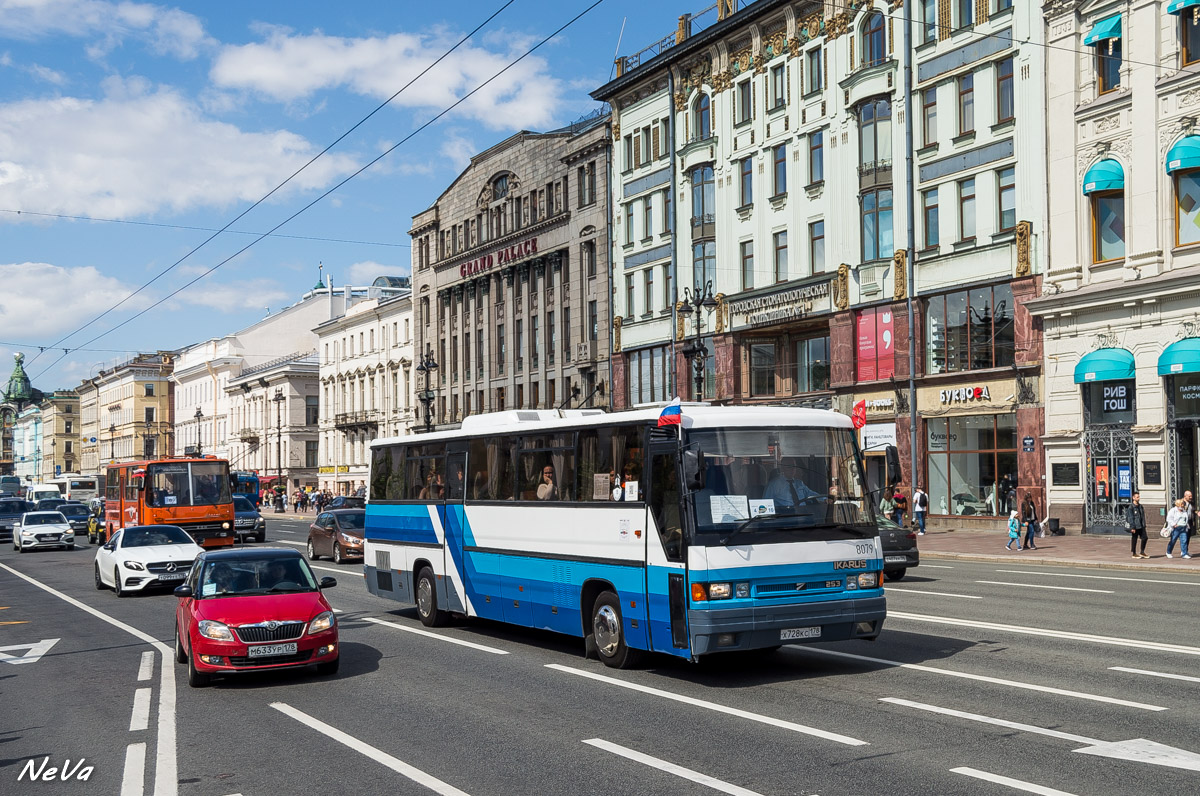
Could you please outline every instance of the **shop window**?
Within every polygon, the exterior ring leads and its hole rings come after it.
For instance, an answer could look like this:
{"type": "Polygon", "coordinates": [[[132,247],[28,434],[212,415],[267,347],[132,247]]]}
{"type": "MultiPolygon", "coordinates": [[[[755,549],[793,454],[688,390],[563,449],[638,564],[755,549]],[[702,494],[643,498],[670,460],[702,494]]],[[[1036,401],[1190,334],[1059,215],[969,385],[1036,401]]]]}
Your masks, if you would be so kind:
{"type": "Polygon", "coordinates": [[[776,395],[776,346],[774,342],[750,343],[750,397],[770,397],[776,395]]]}
{"type": "Polygon", "coordinates": [[[1093,262],[1098,263],[1125,258],[1124,202],[1122,191],[1104,191],[1091,194],[1091,215],[1093,238],[1093,262]]]}
{"type": "Polygon", "coordinates": [[[890,306],[861,310],[856,317],[856,334],[857,380],[861,382],[891,378],[895,371],[894,318],[890,306]]]}
{"type": "Polygon", "coordinates": [[[1176,246],[1183,246],[1200,242],[1200,169],[1176,172],[1174,176],[1176,185],[1176,246]]]}
{"type": "Polygon", "coordinates": [[[803,393],[828,390],[830,369],[829,356],[829,336],[821,336],[795,341],[795,359],[796,373],[795,392],[803,393]]]}
{"type": "Polygon", "coordinates": [[[1101,425],[1133,425],[1136,421],[1135,380],[1116,380],[1115,381],[1093,382],[1084,384],[1084,401],[1088,416],[1088,426],[1101,425]]]}
{"type": "Polygon", "coordinates": [[[1013,298],[1010,284],[995,286],[931,297],[926,305],[928,358],[927,369],[930,374],[1012,366],[1014,359],[1015,344],[1013,298]]]}
{"type": "Polygon", "coordinates": [[[931,512],[935,514],[966,516],[1006,516],[1018,503],[1016,488],[1018,482],[1016,420],[1013,414],[929,419],[927,423],[928,492],[931,512]]]}

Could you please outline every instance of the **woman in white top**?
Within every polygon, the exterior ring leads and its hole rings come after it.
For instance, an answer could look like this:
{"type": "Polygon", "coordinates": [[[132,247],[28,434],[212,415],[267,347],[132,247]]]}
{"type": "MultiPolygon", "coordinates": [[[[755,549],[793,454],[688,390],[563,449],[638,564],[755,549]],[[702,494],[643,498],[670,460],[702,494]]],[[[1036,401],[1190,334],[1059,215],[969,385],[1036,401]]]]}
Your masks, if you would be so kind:
{"type": "Polygon", "coordinates": [[[1166,521],[1170,534],[1166,554],[1166,558],[1173,558],[1172,552],[1177,539],[1179,541],[1182,558],[1187,559],[1191,558],[1188,552],[1188,515],[1185,507],[1186,503],[1183,499],[1175,500],[1175,506],[1168,512],[1166,521]]]}

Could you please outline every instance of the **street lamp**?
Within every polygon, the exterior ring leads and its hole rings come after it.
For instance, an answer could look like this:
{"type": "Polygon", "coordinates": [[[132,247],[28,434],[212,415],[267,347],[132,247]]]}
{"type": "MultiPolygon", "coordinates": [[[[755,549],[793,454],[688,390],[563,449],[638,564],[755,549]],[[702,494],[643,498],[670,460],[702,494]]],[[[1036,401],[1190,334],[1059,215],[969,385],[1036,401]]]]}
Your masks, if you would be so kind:
{"type": "Polygon", "coordinates": [[[432,412],[432,405],[434,401],[435,393],[429,386],[430,376],[439,368],[433,356],[430,346],[415,371],[424,375],[424,388],[417,398],[423,406],[425,415],[425,431],[428,433],[433,431],[432,412]]]}
{"type": "Polygon", "coordinates": [[[703,289],[697,286],[694,293],[687,287],[684,287],[684,299],[677,312],[689,317],[694,312],[696,316],[696,338],[681,349],[685,359],[690,359],[693,367],[697,401],[703,401],[704,371],[708,351],[702,340],[702,309],[710,312],[718,306],[712,292],[712,281],[708,280],[703,289]]]}
{"type": "Polygon", "coordinates": [[[277,388],[276,392],[271,400],[276,404],[277,410],[277,469],[276,486],[280,486],[282,478],[282,458],[281,449],[282,445],[281,422],[281,412],[282,404],[285,399],[282,388],[277,388]]]}
{"type": "Polygon", "coordinates": [[[110,461],[115,460],[115,433],[116,429],[115,424],[110,424],[109,433],[110,431],[110,461]]]}
{"type": "Polygon", "coordinates": [[[199,406],[197,408],[194,417],[196,421],[196,440],[195,453],[198,458],[201,454],[200,431],[200,422],[204,416],[199,406]]]}

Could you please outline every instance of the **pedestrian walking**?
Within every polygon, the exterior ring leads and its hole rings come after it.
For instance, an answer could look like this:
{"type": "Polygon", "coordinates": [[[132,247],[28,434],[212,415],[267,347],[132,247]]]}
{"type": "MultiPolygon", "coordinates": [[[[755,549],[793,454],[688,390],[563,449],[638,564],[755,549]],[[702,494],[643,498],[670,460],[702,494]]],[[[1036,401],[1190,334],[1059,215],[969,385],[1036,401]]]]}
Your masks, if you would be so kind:
{"type": "Polygon", "coordinates": [[[1025,526],[1025,542],[1024,547],[1030,549],[1037,549],[1036,544],[1034,542],[1038,527],[1038,519],[1036,507],[1032,495],[1027,492],[1022,509],[1022,520],[1025,526]]]}
{"type": "Polygon", "coordinates": [[[913,513],[914,521],[918,528],[918,536],[925,535],[928,509],[928,497],[924,490],[918,485],[914,491],[913,502],[913,513]]]}
{"type": "Polygon", "coordinates": [[[1167,558],[1174,558],[1172,553],[1177,539],[1180,544],[1181,557],[1185,559],[1191,558],[1188,552],[1188,520],[1186,507],[1188,503],[1182,497],[1175,502],[1175,506],[1167,514],[1167,526],[1170,531],[1166,555],[1167,558]]]}
{"type": "Polygon", "coordinates": [[[1017,510],[1013,509],[1010,513],[1008,524],[1008,535],[1009,539],[1006,545],[1006,550],[1012,550],[1011,546],[1014,541],[1018,544],[1016,551],[1021,551],[1020,529],[1017,510]]]}
{"type": "Polygon", "coordinates": [[[894,513],[893,519],[896,524],[903,526],[904,520],[904,516],[908,508],[908,504],[907,497],[897,489],[893,497],[894,513]]]}
{"type": "Polygon", "coordinates": [[[1147,541],[1144,507],[1140,503],[1140,492],[1135,491],[1132,495],[1132,503],[1125,509],[1127,530],[1131,533],[1131,557],[1137,559],[1146,559],[1150,557],[1145,553],[1147,541]],[[1140,553],[1137,547],[1140,539],[1140,553]]]}

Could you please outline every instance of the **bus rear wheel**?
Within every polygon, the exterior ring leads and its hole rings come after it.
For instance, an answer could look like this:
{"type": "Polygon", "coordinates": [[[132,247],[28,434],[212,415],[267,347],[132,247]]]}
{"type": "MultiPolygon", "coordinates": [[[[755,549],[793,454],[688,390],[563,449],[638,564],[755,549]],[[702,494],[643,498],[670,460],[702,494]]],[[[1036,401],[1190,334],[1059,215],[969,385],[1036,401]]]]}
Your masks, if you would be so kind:
{"type": "Polygon", "coordinates": [[[418,574],[416,586],[416,600],[419,618],[426,627],[439,627],[445,625],[448,619],[447,612],[438,609],[436,585],[432,570],[428,567],[423,567],[418,574]]]}
{"type": "Polygon", "coordinates": [[[613,591],[605,591],[598,596],[592,609],[592,632],[597,652],[601,661],[611,668],[623,669],[636,667],[643,660],[643,651],[630,648],[625,641],[619,599],[613,591]]]}

